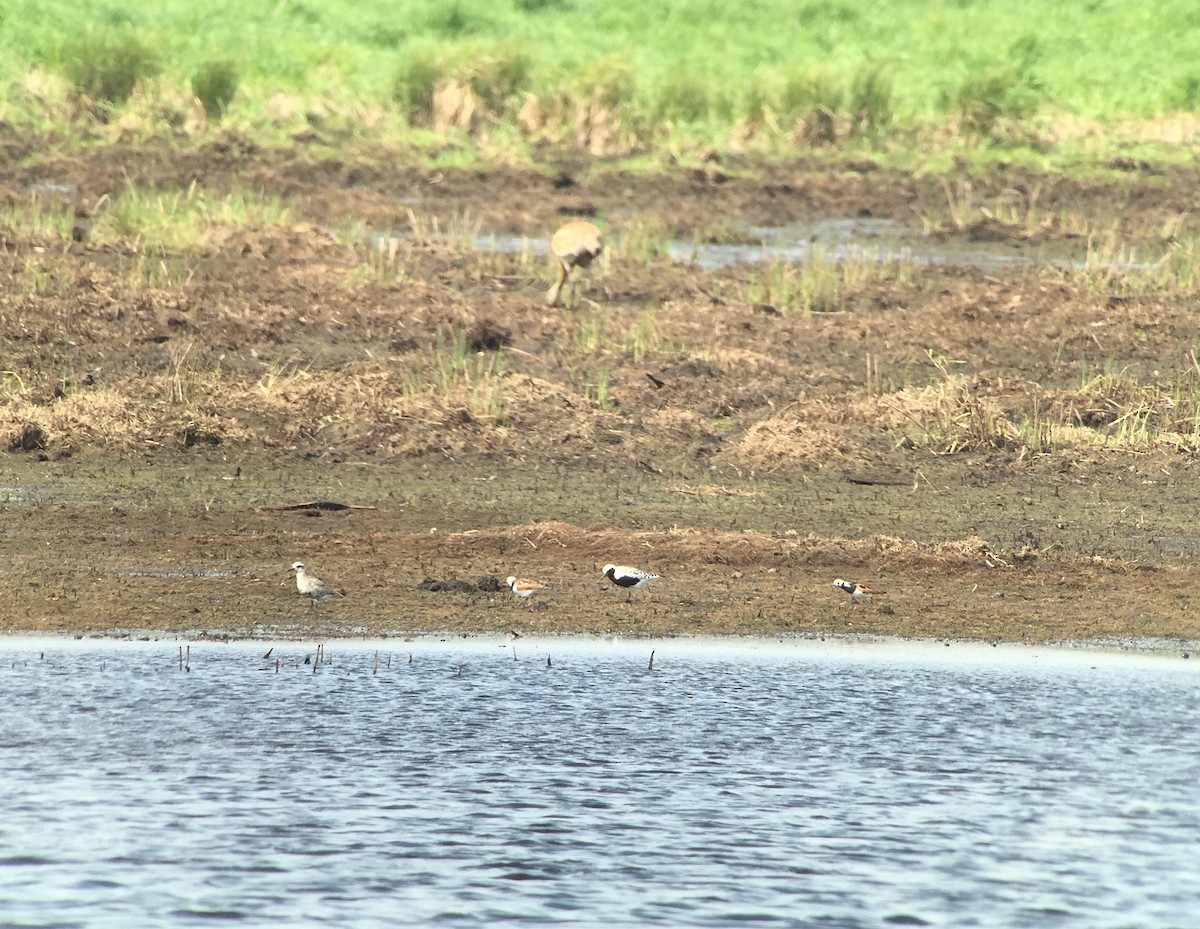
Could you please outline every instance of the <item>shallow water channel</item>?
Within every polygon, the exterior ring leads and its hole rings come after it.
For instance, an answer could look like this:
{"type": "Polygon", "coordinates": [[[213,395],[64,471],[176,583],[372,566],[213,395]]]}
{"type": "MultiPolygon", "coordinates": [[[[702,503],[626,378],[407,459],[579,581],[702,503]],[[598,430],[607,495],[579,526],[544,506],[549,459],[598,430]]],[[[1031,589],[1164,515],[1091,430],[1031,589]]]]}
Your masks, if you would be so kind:
{"type": "MultiPolygon", "coordinates": [[[[777,227],[737,226],[744,241],[731,243],[686,242],[672,239],[665,244],[665,252],[672,260],[711,269],[769,261],[802,263],[814,258],[826,261],[856,261],[867,264],[928,264],[970,267],[992,272],[1023,265],[1052,264],[1063,268],[1085,263],[1086,255],[1078,243],[1032,243],[1019,240],[975,242],[966,237],[931,236],[914,227],[888,219],[834,217],[777,227]]],[[[545,240],[509,234],[478,233],[472,240],[476,251],[539,255],[549,254],[545,240]]],[[[1146,265],[1131,262],[1111,264],[1115,267],[1138,268],[1146,265]]],[[[374,244],[389,238],[381,235],[374,244]]]]}
{"type": "Polygon", "coordinates": [[[227,924],[258,926],[924,926],[1194,926],[1200,906],[1197,872],[1200,665],[1173,656],[894,642],[425,639],[330,643],[324,664],[304,664],[312,645],[255,643],[190,643],[184,670],[180,643],[0,639],[0,765],[5,816],[0,827],[0,926],[158,927],[227,924]]]}

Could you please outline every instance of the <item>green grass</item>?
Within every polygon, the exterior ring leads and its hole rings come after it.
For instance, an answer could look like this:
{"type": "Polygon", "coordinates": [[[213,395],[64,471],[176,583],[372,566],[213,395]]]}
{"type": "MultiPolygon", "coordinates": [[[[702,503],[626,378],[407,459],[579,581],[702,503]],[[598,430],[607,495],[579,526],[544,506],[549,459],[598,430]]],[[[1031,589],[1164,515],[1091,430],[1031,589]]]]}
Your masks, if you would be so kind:
{"type": "Polygon", "coordinates": [[[603,108],[644,143],[721,142],[736,132],[776,151],[801,143],[915,144],[913,134],[952,127],[964,140],[1003,145],[1026,143],[1039,124],[1071,117],[1109,122],[1193,111],[1200,102],[1200,61],[1193,53],[1200,8],[1188,1],[1066,0],[1049,9],[1039,0],[1000,0],[990,3],[903,1],[867,5],[838,0],[773,0],[730,5],[722,0],[616,0],[590,7],[573,0],[223,0],[202,4],[180,0],[9,0],[0,13],[0,78],[5,82],[4,119],[40,120],[47,100],[25,80],[34,71],[61,76],[68,98],[72,87],[108,110],[136,105],[137,94],[192,100],[194,89],[211,117],[262,133],[265,127],[294,128],[307,108],[279,106],[281,96],[319,102],[327,117],[353,124],[370,110],[374,133],[401,133],[433,121],[433,94],[440,82],[453,81],[477,97],[482,126],[513,125],[526,94],[534,94],[557,124],[544,129],[551,138],[568,138],[575,106],[603,108]]]}
{"type": "Polygon", "coordinates": [[[212,196],[194,183],[186,189],[164,193],[127,186],[107,201],[97,214],[92,235],[98,241],[133,241],[143,248],[165,251],[194,251],[206,244],[208,236],[216,229],[239,228],[254,224],[275,225],[288,222],[287,210],[278,199],[240,191],[212,196]]]}
{"type": "Polygon", "coordinates": [[[771,253],[759,264],[750,267],[748,279],[743,288],[743,297],[746,303],[770,305],[784,316],[845,311],[847,295],[874,281],[893,280],[904,284],[911,281],[912,263],[903,259],[880,256],[871,250],[852,248],[840,257],[832,254],[821,244],[813,243],[807,249],[802,261],[783,260],[771,253]]]}
{"type": "Polygon", "coordinates": [[[506,415],[507,405],[503,381],[506,375],[504,352],[479,352],[470,350],[466,330],[460,326],[447,331],[439,332],[428,356],[420,359],[405,375],[407,397],[412,398],[433,397],[451,405],[458,403],[472,415],[503,423],[506,415]]]}

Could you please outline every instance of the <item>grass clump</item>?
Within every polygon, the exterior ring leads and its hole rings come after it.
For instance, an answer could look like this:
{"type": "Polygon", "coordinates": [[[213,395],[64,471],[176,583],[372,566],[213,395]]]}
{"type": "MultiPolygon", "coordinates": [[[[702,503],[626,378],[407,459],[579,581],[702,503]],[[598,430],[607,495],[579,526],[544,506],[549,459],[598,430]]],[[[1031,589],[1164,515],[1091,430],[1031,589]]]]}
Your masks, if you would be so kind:
{"type": "Polygon", "coordinates": [[[693,124],[708,121],[719,108],[719,93],[714,90],[712,78],[689,70],[681,69],[666,75],[655,91],[654,107],[656,116],[659,120],[680,124],[693,124]]]}
{"type": "Polygon", "coordinates": [[[868,64],[857,70],[848,81],[829,68],[800,67],[783,73],[771,72],[760,74],[748,92],[743,104],[745,115],[752,121],[769,118],[778,123],[781,130],[793,127],[792,134],[796,140],[808,145],[836,145],[852,140],[877,138],[892,124],[895,114],[893,82],[880,65],[868,64]]]}
{"type": "Polygon", "coordinates": [[[1035,79],[1026,76],[1014,66],[991,66],[970,74],[958,88],[950,107],[958,116],[960,130],[969,136],[1001,142],[1005,128],[1012,129],[1029,118],[1036,109],[1041,92],[1035,79]]]}
{"type": "Polygon", "coordinates": [[[513,105],[520,94],[530,85],[534,64],[530,55],[519,44],[501,43],[481,50],[471,57],[470,64],[462,69],[462,73],[474,93],[494,115],[501,115],[513,105]]]}
{"type": "Polygon", "coordinates": [[[504,351],[502,347],[492,351],[472,350],[470,334],[463,326],[438,333],[429,355],[405,375],[405,393],[408,399],[429,398],[446,409],[460,409],[475,417],[503,424],[507,416],[507,401],[504,383],[506,376],[504,351]]]}
{"type": "Polygon", "coordinates": [[[192,77],[191,86],[193,92],[203,107],[209,119],[218,120],[222,118],[237,93],[240,77],[238,69],[231,60],[212,60],[204,62],[192,77]]]}
{"type": "Polygon", "coordinates": [[[909,446],[928,448],[942,456],[966,451],[1015,449],[1021,446],[1021,431],[995,399],[986,395],[977,381],[961,371],[953,370],[963,362],[938,355],[928,348],[925,355],[937,373],[924,388],[906,387],[883,399],[883,406],[905,426],[900,442],[909,446]]]}
{"type": "Polygon", "coordinates": [[[138,84],[160,72],[161,64],[157,51],[138,34],[124,29],[92,30],[65,45],[62,52],[62,67],[65,75],[79,94],[91,101],[97,118],[105,119],[131,96],[138,84]]]}
{"type": "Polygon", "coordinates": [[[411,125],[427,126],[432,124],[433,118],[434,95],[443,70],[438,52],[432,47],[421,47],[412,51],[400,65],[395,76],[392,96],[411,125]]]}
{"type": "Polygon", "coordinates": [[[134,241],[144,250],[167,252],[192,252],[210,245],[224,231],[255,225],[271,226],[286,224],[289,213],[278,199],[235,191],[215,197],[194,182],[188,188],[170,193],[162,193],[130,186],[112,198],[97,218],[93,234],[98,241],[134,241]]]}
{"type": "Polygon", "coordinates": [[[486,115],[494,123],[517,112],[520,95],[530,85],[534,64],[533,57],[518,43],[507,41],[496,42],[472,41],[463,43],[417,44],[397,69],[392,86],[392,96],[410,125],[442,129],[451,128],[476,129],[480,118],[486,115]]]}
{"type": "Polygon", "coordinates": [[[1104,444],[1121,448],[1146,448],[1160,443],[1195,452],[1200,446],[1200,366],[1194,353],[1188,353],[1188,367],[1178,370],[1171,379],[1142,382],[1124,370],[1111,370],[1085,378],[1078,395],[1068,406],[1070,418],[1096,432],[1104,444]]]}
{"type": "Polygon", "coordinates": [[[799,261],[787,260],[773,253],[753,269],[744,289],[746,303],[770,306],[785,316],[846,311],[848,297],[873,281],[886,280],[906,281],[911,273],[911,262],[882,256],[872,250],[851,248],[839,256],[820,244],[810,244],[799,261]]]}

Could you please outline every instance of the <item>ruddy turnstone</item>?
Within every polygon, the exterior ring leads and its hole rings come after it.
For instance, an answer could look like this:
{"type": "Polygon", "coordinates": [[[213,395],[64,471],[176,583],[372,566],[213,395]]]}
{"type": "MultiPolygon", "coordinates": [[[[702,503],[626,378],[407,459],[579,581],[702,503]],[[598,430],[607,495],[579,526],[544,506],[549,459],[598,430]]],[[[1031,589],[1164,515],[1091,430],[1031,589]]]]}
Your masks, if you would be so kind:
{"type": "Polygon", "coordinates": [[[553,235],[550,245],[550,250],[558,265],[558,277],[547,293],[547,306],[554,306],[558,303],[561,290],[565,284],[573,267],[587,268],[590,264],[603,250],[599,229],[591,222],[584,220],[573,220],[560,227],[553,235]]]}
{"type": "Polygon", "coordinates": [[[874,596],[883,595],[883,591],[876,590],[868,586],[838,578],[833,583],[834,587],[849,593],[852,601],[852,608],[857,608],[871,601],[874,596]]]}
{"type": "Polygon", "coordinates": [[[633,590],[644,587],[652,580],[660,579],[662,575],[652,574],[633,567],[610,564],[606,564],[602,572],[613,584],[628,591],[631,599],[633,590]]]}
{"type": "Polygon", "coordinates": [[[297,591],[301,595],[309,598],[314,608],[321,602],[328,599],[344,597],[344,593],[335,589],[327,584],[320,578],[310,573],[302,562],[294,562],[291,567],[291,571],[295,572],[297,591]]]}
{"type": "Polygon", "coordinates": [[[546,585],[536,581],[524,578],[513,576],[506,577],[505,583],[516,596],[527,600],[533,597],[541,591],[546,589],[546,585]]]}

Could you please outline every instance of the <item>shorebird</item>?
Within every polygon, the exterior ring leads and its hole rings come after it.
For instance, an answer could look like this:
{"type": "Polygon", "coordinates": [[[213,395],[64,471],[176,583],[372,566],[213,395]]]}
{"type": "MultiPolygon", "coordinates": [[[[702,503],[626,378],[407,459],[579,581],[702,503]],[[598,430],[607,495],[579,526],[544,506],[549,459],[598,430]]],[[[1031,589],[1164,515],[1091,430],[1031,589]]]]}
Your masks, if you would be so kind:
{"type": "Polygon", "coordinates": [[[320,578],[310,573],[302,562],[296,562],[291,565],[291,571],[295,572],[297,590],[299,594],[310,599],[314,608],[322,601],[337,597],[343,597],[344,593],[335,589],[327,584],[320,578]]]}
{"type": "Polygon", "coordinates": [[[557,279],[547,293],[547,306],[554,306],[558,304],[561,289],[566,283],[572,268],[576,266],[586,268],[602,251],[600,232],[596,225],[586,220],[573,220],[560,227],[551,238],[550,249],[558,265],[557,279]]]}
{"type": "Polygon", "coordinates": [[[644,587],[652,580],[660,579],[662,575],[652,574],[633,567],[608,564],[603,567],[602,573],[615,585],[627,590],[631,599],[633,590],[644,587]]]}
{"type": "Polygon", "coordinates": [[[852,608],[858,608],[865,603],[869,603],[874,596],[881,595],[885,592],[854,582],[850,582],[838,577],[833,583],[834,587],[849,593],[852,603],[852,608]]]}
{"type": "Polygon", "coordinates": [[[545,589],[545,585],[539,582],[524,578],[513,576],[506,577],[506,584],[515,595],[523,599],[528,600],[533,597],[541,591],[545,589]]]}

